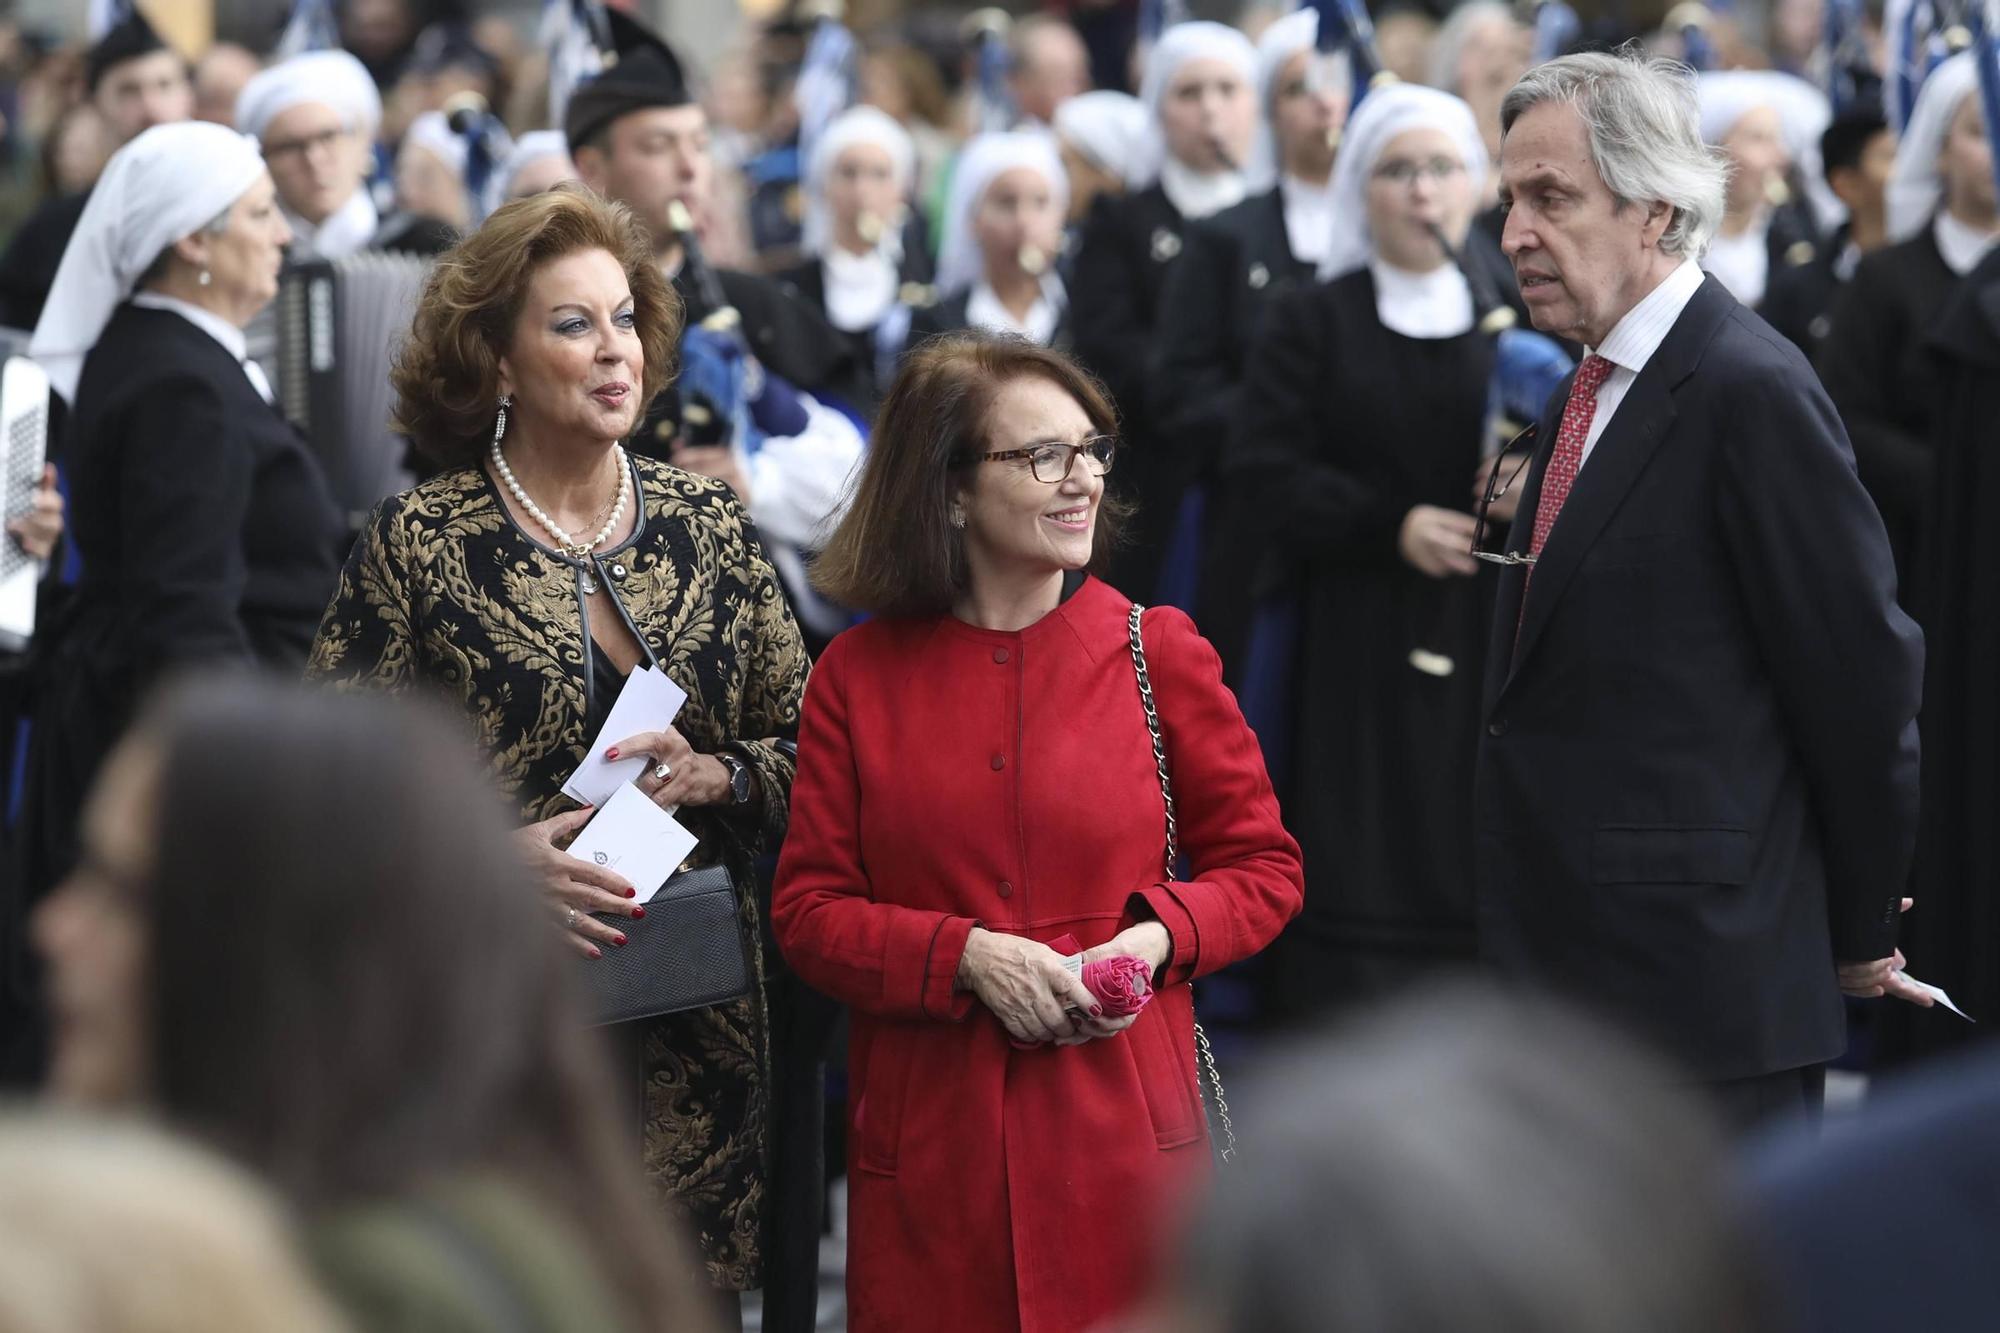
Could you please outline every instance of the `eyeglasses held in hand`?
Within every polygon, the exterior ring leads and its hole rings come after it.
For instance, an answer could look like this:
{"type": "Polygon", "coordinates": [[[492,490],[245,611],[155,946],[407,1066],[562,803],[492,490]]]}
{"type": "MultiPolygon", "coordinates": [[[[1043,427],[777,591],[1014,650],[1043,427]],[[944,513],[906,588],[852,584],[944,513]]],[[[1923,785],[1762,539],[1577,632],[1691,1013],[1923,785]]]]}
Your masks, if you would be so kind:
{"type": "MultiPolygon", "coordinates": [[[[1476,523],[1470,553],[1477,559],[1493,564],[1531,566],[1536,563],[1536,555],[1529,552],[1511,552],[1500,549],[1489,549],[1481,545],[1490,532],[1488,513],[1495,501],[1507,495],[1523,477],[1533,456],[1537,425],[1531,424],[1503,446],[1488,474],[1483,494],[1475,514],[1476,523]]],[[[1498,534],[1498,544],[1504,547],[1507,531],[1503,527],[1498,534]]]]}
{"type": "Polygon", "coordinates": [[[1026,460],[1037,480],[1050,484],[1059,484],[1069,478],[1079,454],[1086,458],[1090,472],[1100,477],[1108,474],[1113,464],[1117,443],[1114,437],[1102,435],[1088,438],[1076,444],[1045,442],[1016,449],[986,453],[980,456],[983,461],[1026,460]]]}

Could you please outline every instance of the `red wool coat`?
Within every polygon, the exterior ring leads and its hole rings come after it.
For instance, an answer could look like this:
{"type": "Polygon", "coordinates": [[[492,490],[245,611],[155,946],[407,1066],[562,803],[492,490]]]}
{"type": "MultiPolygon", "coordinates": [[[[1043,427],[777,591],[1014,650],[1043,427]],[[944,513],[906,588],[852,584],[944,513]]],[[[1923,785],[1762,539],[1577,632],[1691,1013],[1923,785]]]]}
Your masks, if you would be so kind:
{"type": "Polygon", "coordinates": [[[1138,1293],[1167,1200],[1207,1169],[1208,1150],[1196,1078],[1189,980],[1256,953],[1299,911],[1303,877],[1254,740],[1221,677],[1217,655],[1178,610],[1147,611],[1143,631],[1192,880],[1162,883],[1163,803],[1129,650],[1126,598],[1091,579],[1050,615],[1021,633],[986,632],[954,619],[871,621],[838,637],[815,668],[803,708],[798,772],[772,913],[783,955],[810,984],[852,1006],[849,1315],[853,1330],[1078,1330],[1119,1311],[1138,1293]],[[1093,946],[1150,913],[1170,929],[1174,953],[1160,994],[1126,1033],[1075,1048],[1012,1049],[1000,1021],[952,983],[973,926],[1049,941],[1068,933],[1093,946]]]}

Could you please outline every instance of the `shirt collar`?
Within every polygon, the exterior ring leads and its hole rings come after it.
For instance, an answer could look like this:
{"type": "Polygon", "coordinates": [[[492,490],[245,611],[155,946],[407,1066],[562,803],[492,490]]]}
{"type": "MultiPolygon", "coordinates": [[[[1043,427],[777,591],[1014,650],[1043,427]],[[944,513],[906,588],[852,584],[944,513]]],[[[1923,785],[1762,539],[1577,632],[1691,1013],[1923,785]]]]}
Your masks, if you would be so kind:
{"type": "Polygon", "coordinates": [[[1622,368],[1636,373],[1641,372],[1703,283],[1705,276],[1698,262],[1686,259],[1616,323],[1600,347],[1588,350],[1622,368]]]}
{"type": "Polygon", "coordinates": [[[152,291],[144,291],[133,296],[131,303],[138,307],[175,313],[209,335],[240,363],[247,358],[247,341],[244,332],[218,315],[194,304],[152,291]]]}
{"type": "Polygon", "coordinates": [[[983,277],[969,291],[967,303],[967,322],[972,325],[993,330],[1017,333],[1040,345],[1049,345],[1060,319],[1060,313],[1066,298],[1066,292],[1059,278],[1053,272],[1043,275],[1041,285],[1042,293],[1032,305],[1023,319],[1017,322],[983,277]]]}
{"type": "Polygon", "coordinates": [[[284,211],[285,218],[294,235],[293,249],[295,253],[326,259],[341,259],[364,249],[379,227],[379,215],[365,188],[358,187],[348,201],[318,224],[311,224],[289,210],[284,211]]]}
{"type": "Polygon", "coordinates": [[[1968,274],[2000,237],[1975,229],[1952,216],[1948,211],[1940,210],[1934,221],[1933,236],[1941,257],[1954,274],[1961,276],[1968,274]]]}

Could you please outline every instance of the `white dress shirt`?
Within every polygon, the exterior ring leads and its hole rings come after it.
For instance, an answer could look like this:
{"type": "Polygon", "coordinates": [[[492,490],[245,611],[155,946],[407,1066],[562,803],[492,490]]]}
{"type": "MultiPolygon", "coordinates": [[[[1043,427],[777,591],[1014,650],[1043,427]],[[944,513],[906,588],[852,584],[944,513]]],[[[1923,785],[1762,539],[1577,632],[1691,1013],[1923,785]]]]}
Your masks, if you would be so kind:
{"type": "Polygon", "coordinates": [[[379,214],[365,187],[358,187],[346,203],[316,225],[285,209],[283,214],[294,236],[292,251],[298,258],[313,257],[330,260],[345,258],[366,248],[381,223],[379,214]]]}
{"type": "Polygon", "coordinates": [[[1693,259],[1685,260],[1640,301],[1613,328],[1600,347],[1588,350],[1612,363],[1614,367],[1596,393],[1594,414],[1578,466],[1580,471],[1637,377],[1657,350],[1704,282],[1704,271],[1693,259]]]}
{"type": "Polygon", "coordinates": [[[247,341],[243,331],[214,313],[191,303],[150,291],[133,295],[131,303],[138,307],[175,313],[214,339],[241,365],[247,378],[266,402],[276,402],[272,388],[262,368],[247,358],[247,341]]]}

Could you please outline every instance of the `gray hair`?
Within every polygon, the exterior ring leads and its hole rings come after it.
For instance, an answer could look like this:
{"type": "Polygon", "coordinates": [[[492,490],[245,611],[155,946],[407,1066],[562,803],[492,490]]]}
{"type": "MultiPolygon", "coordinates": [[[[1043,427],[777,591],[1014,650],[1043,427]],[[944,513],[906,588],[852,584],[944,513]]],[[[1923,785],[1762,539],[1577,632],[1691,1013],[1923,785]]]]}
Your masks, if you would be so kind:
{"type": "Polygon", "coordinates": [[[1278,1054],[1244,1090],[1245,1149],[1183,1238],[1171,1280],[1177,1304],[1217,1333],[1426,1333],[1440,1328],[1525,1333],[1574,1328],[1600,1333],[1745,1333],[1773,1327],[1770,1281],[1749,1240],[1751,1219],[1732,1196],[1727,1150],[1717,1126],[1673,1072],[1609,1031],[1550,1002],[1462,982],[1408,996],[1278,1054]]]}
{"type": "Polygon", "coordinates": [[[1621,208],[1635,202],[1661,201],[1673,208],[1673,217],[1659,243],[1664,254],[1700,259],[1717,230],[1723,213],[1727,168],[1721,156],[1701,139],[1695,73],[1685,64],[1664,58],[1592,52],[1565,56],[1531,68],[1504,98],[1501,111],[1502,140],[1518,118],[1535,105],[1557,101],[1573,107],[1586,126],[1593,165],[1621,208]]]}

